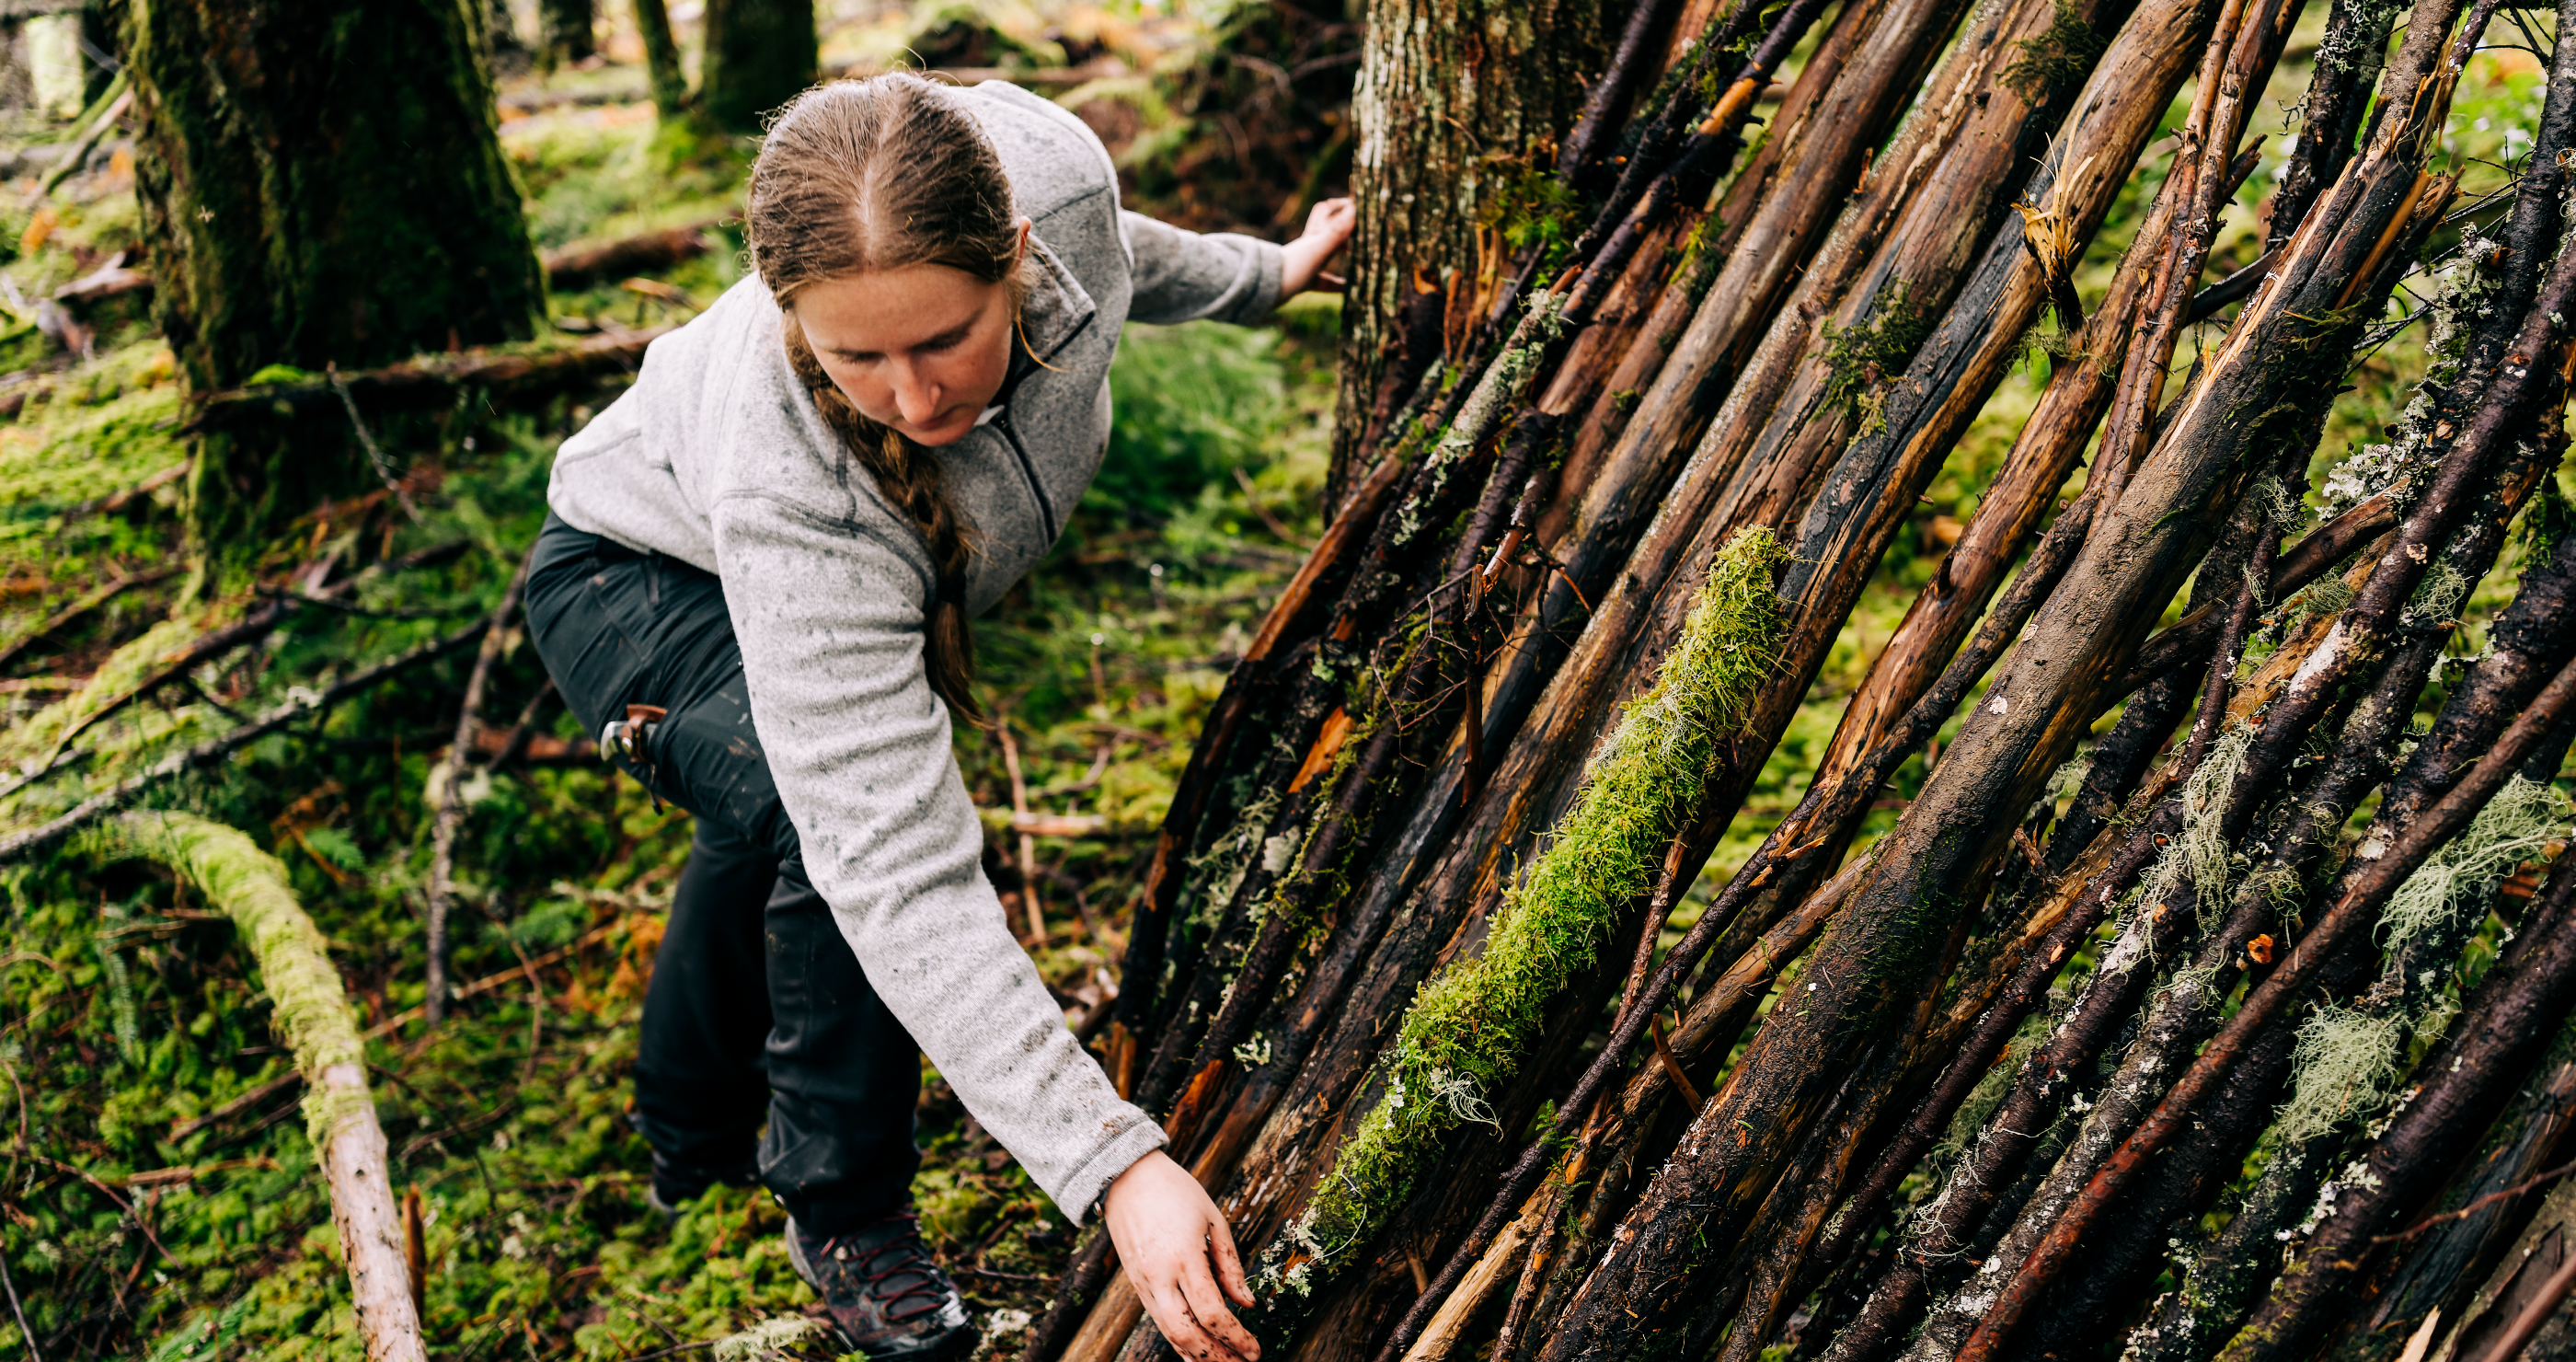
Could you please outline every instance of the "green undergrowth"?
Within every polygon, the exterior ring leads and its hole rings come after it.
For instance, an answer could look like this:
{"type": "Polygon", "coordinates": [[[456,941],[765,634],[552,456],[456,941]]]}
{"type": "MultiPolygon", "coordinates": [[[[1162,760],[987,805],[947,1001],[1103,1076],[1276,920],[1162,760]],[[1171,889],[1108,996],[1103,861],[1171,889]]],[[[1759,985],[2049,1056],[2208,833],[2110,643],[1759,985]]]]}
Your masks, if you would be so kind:
{"type": "MultiPolygon", "coordinates": [[[[720,1340],[734,1354],[825,1356],[814,1343],[780,1344],[814,1304],[782,1253],[783,1215],[764,1191],[719,1188],[667,1222],[646,1207],[648,1153],[625,1123],[642,997],[692,832],[689,818],[562,746],[584,735],[553,697],[523,629],[511,630],[489,683],[488,730],[531,716],[531,760],[466,775],[450,976],[472,990],[434,1033],[410,1015],[422,1003],[429,776],[451,735],[473,650],[413,670],[149,792],[146,807],[227,827],[279,871],[326,944],[357,1026],[397,1191],[418,1190],[425,1214],[427,1334],[435,1356],[611,1359],[720,1340]]],[[[348,1290],[281,1023],[250,945],[196,882],[147,857],[108,862],[69,846],[0,873],[0,1132],[18,1132],[0,1159],[0,1249],[44,1358],[357,1358],[348,1290]]],[[[1032,954],[1070,1017],[1106,996],[1142,864],[1206,705],[1320,527],[1337,309],[1303,299],[1267,328],[1136,328],[1112,371],[1118,422],[1103,486],[1040,566],[977,624],[984,691],[1013,734],[1032,810],[1098,821],[1084,836],[991,837],[985,865],[1018,925],[1033,895],[1049,930],[1032,954]]],[[[614,385],[533,405],[474,402],[391,443],[422,513],[415,524],[377,492],[311,508],[253,554],[266,588],[325,563],[355,611],[310,609],[76,737],[58,772],[0,795],[0,834],[34,825],[161,757],[488,613],[538,526],[555,446],[616,394],[614,385]],[[389,562],[451,543],[462,552],[398,573],[389,562]]],[[[149,335],[109,335],[89,362],[49,361],[18,418],[0,425],[0,647],[120,576],[146,580],[39,638],[0,672],[0,748],[20,762],[185,642],[254,606],[253,594],[183,603],[179,478],[119,500],[191,453],[168,351],[149,335]]],[[[1013,1352],[1073,1243],[1065,1217],[925,1067],[916,1204],[997,1354],[1013,1352]]],[[[546,247],[719,216],[739,193],[740,151],[680,164],[650,124],[575,107],[506,129],[546,247]]],[[[558,319],[636,325],[682,320],[738,276],[735,240],[659,276],[685,303],[609,286],[552,298],[558,319]]],[[[1015,796],[998,737],[960,730],[956,750],[972,798],[1005,825],[1015,796]]],[[[39,256],[5,265],[22,285],[73,278],[99,242],[64,226],[39,256]]],[[[0,1358],[23,1351],[14,1321],[0,1317],[0,1358]]]]}
{"type": "Polygon", "coordinates": [[[351,1017],[346,991],[323,938],[297,900],[284,866],[237,829],[197,816],[165,810],[125,814],[102,823],[80,840],[102,859],[146,857],[175,872],[186,885],[214,905],[241,933],[257,966],[262,993],[270,1006],[273,1025],[306,1083],[302,1106],[307,1136],[321,1152],[342,1123],[366,1110],[363,1092],[325,1092],[312,1081],[334,1066],[362,1063],[363,1047],[351,1017]]]}
{"type": "Polygon", "coordinates": [[[1583,789],[1522,882],[1513,887],[1481,953],[1424,984],[1382,1063],[1383,1095],[1341,1148],[1299,1221],[1282,1238],[1289,1251],[1261,1266],[1266,1289],[1305,1292],[1316,1274],[1332,1272],[1409,1195],[1414,1178],[1443,1136],[1465,1123],[1495,1123],[1486,1095],[1512,1076],[1558,990],[1588,965],[1611,924],[1649,888],[1667,844],[1690,809],[1722,739],[1740,727],[1777,660],[1780,622],[1772,580],[1787,551],[1769,531],[1747,530],[1723,547],[1654,688],[1633,702],[1592,762],[1583,789]]]}

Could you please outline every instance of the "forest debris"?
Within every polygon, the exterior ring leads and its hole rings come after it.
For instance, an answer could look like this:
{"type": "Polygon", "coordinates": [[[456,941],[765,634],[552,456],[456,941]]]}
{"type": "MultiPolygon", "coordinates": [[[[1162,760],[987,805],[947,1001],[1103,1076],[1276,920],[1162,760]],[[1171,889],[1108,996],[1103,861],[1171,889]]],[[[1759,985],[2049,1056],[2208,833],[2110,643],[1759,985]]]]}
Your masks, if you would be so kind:
{"type": "Polygon", "coordinates": [[[165,580],[180,570],[174,564],[156,568],[126,572],[74,599],[15,640],[0,646],[0,669],[9,666],[30,646],[111,601],[129,589],[165,580]]]}
{"type": "Polygon", "coordinates": [[[58,303],[87,306],[130,293],[150,291],[154,286],[153,277],[147,272],[125,266],[127,252],[118,251],[91,273],[58,287],[51,296],[58,303]]]}
{"type": "Polygon", "coordinates": [[[144,790],[181,771],[212,763],[309,713],[320,711],[389,677],[478,641],[488,626],[488,620],[476,622],[455,633],[419,645],[356,672],[322,690],[297,695],[258,718],[192,748],[169,754],[141,773],[88,798],[65,813],[41,825],[0,838],[0,864],[53,843],[115,811],[144,790]]]}
{"type": "Polygon", "coordinates": [[[455,895],[454,872],[455,839],[466,814],[461,797],[462,773],[474,749],[473,739],[493,665],[497,660],[534,554],[524,556],[485,623],[481,645],[465,691],[448,756],[433,775],[431,797],[433,844],[427,888],[427,974],[426,1015],[433,1028],[443,1019],[445,1009],[447,922],[455,895]]]}
{"type": "Polygon", "coordinates": [[[1588,959],[1616,911],[1648,888],[1652,872],[1721,741],[1743,723],[1755,689],[1769,678],[1780,628],[1769,580],[1786,552],[1776,537],[1758,529],[1737,536],[1714,566],[1680,642],[1666,660],[1658,686],[1634,704],[1593,764],[1585,792],[1499,920],[1483,953],[1429,985],[1406,1014],[1393,1045],[1386,1095],[1337,1153],[1334,1169],[1282,1242],[1299,1250],[1293,1265],[1278,1250],[1260,1269],[1269,1285],[1302,1292],[1311,1272],[1331,1269],[1404,1198],[1431,1141],[1460,1122],[1494,1120],[1485,1093],[1514,1072],[1541,1010],[1568,974],[1588,959]]]}
{"type": "MultiPolygon", "coordinates": [[[[425,355],[378,369],[339,374],[350,398],[369,408],[394,409],[433,407],[450,402],[458,389],[479,388],[501,397],[521,398],[559,392],[617,374],[633,373],[649,343],[674,327],[660,326],[587,338],[572,344],[474,348],[446,355],[425,355]]],[[[185,430],[192,433],[238,427],[338,403],[341,397],[330,379],[319,374],[194,396],[195,415],[185,430]]]]}
{"type": "Polygon", "coordinates": [[[38,197],[49,196],[69,177],[84,168],[90,155],[100,140],[133,105],[134,95],[125,72],[120,70],[111,82],[112,98],[107,107],[61,158],[40,184],[38,197]]]}
{"type": "Polygon", "coordinates": [[[323,938],[294,897],[285,868],[238,830],[185,813],[155,812],[126,814],[102,828],[93,843],[103,855],[149,857],[178,873],[237,925],[258,966],[276,1020],[307,1083],[306,1127],[330,1183],[332,1210],[369,1362],[427,1362],[390,1181],[387,1146],[366,1083],[363,1049],[341,980],[323,938]]]}
{"type": "Polygon", "coordinates": [[[579,243],[545,253],[541,260],[551,290],[577,291],[621,276],[639,275],[666,269],[719,248],[712,234],[724,219],[710,219],[682,226],[659,230],[601,243],[579,243]]]}
{"type": "MultiPolygon", "coordinates": [[[[1034,948],[1043,947],[1048,937],[1037,887],[1038,875],[1033,831],[1018,831],[1018,869],[1021,877],[1020,896],[1028,922],[1027,944],[1034,948]]],[[[1030,809],[1016,741],[1006,718],[997,724],[997,733],[1002,750],[1013,803],[1013,821],[1015,826],[1022,820],[1033,820],[1035,816],[1030,809]]]]}

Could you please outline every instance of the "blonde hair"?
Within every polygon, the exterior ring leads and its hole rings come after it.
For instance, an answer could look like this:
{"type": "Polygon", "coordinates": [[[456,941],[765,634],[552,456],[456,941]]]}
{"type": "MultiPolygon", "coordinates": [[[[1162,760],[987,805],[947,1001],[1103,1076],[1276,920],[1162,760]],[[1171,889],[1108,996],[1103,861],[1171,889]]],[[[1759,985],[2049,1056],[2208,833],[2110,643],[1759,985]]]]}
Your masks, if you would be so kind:
{"type": "Polygon", "coordinates": [[[768,130],[751,174],[745,226],[752,264],[787,315],[781,337],[792,366],[828,423],[926,543],[937,572],[936,592],[926,612],[924,662],[931,687],[964,721],[985,722],[972,693],[974,655],[965,609],[965,578],[973,554],[972,531],[952,504],[937,455],[860,413],[825,372],[792,317],[798,293],[817,282],[926,263],[947,266],[989,283],[1007,284],[1018,302],[1020,237],[1013,197],[998,156],[975,119],[934,83],[905,72],[889,73],[810,89],[780,110],[768,130]]]}

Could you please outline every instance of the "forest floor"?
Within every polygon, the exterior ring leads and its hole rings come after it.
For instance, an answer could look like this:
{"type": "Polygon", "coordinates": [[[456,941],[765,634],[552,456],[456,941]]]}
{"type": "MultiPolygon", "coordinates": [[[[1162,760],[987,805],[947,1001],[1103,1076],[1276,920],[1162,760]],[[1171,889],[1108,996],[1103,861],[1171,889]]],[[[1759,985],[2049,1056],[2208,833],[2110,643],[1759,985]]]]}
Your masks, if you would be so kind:
{"type": "MultiPolygon", "coordinates": [[[[454,726],[469,658],[422,667],[252,744],[230,763],[161,784],[148,799],[247,829],[288,865],[356,1000],[396,1183],[424,1201],[427,1333],[442,1358],[756,1356],[741,1330],[804,1317],[812,1298],[787,1266],[778,1208],[757,1190],[716,1190],[669,1223],[646,1207],[646,1150],[623,1121],[643,988],[689,837],[688,818],[566,748],[583,735],[547,694],[535,652],[511,634],[481,721],[495,734],[527,721],[539,737],[517,761],[469,771],[452,973],[466,994],[440,1028],[421,1024],[430,786],[454,726]]],[[[536,531],[552,451],[614,388],[524,410],[469,403],[395,451],[416,521],[383,491],[309,509],[264,555],[263,583],[315,583],[454,544],[430,566],[360,573],[346,610],[299,609],[275,630],[92,724],[88,717],[184,642],[248,615],[261,597],[187,597],[178,507],[190,445],[173,365],[136,294],[92,310],[93,355],[75,359],[26,306],[135,246],[131,158],[115,156],[50,199],[0,192],[11,323],[0,335],[0,721],[0,829],[36,823],[155,757],[475,618],[494,603],[536,531]]],[[[297,1115],[298,1088],[243,946],[160,870],[100,863],[78,843],[0,873],[0,1067],[8,1078],[0,1258],[13,1315],[0,1318],[0,1356],[65,1357],[357,1357],[359,1352],[327,1199],[297,1115]]],[[[1307,299],[1264,328],[1130,329],[1111,378],[1119,417],[1106,469],[1063,542],[977,629],[997,734],[960,733],[957,758],[992,831],[986,865],[1071,1022],[1110,996],[1128,902],[1200,715],[1266,605],[1320,529],[1337,310],[1307,299]],[[1008,829],[1012,808],[1081,820],[1080,835],[1021,838],[1008,829]]],[[[505,124],[541,248],[723,218],[739,201],[740,149],[674,149],[641,104],[542,107],[505,124]]],[[[998,1354],[1042,1307],[1072,1239],[1065,1217],[925,1070],[918,1206],[998,1354]]],[[[2048,363],[2035,351],[2030,371],[2008,380],[1900,537],[1702,886],[1719,884],[1798,795],[1848,696],[1998,465],[2048,363]]],[[[552,299],[566,333],[677,322],[737,279],[739,254],[718,250],[655,277],[656,290],[609,285],[552,299]]],[[[2480,57],[2456,118],[2463,157],[2493,156],[2537,104],[2537,72],[2509,52],[2480,57]]],[[[2322,457],[2371,437],[2420,361],[2410,334],[2357,370],[2322,457]]],[[[2253,258],[2252,209],[2285,149],[2278,127],[2221,243],[2216,272],[2253,258]]],[[[2471,654],[2518,561],[2511,553],[2468,606],[2459,649],[2471,654]]],[[[2078,278],[2093,297],[2135,220],[2126,200],[2078,278]]],[[[1921,780],[1920,760],[1900,770],[1860,844],[1884,829],[1921,780]]],[[[823,1356],[772,1331],[772,1353],[823,1356]]]]}

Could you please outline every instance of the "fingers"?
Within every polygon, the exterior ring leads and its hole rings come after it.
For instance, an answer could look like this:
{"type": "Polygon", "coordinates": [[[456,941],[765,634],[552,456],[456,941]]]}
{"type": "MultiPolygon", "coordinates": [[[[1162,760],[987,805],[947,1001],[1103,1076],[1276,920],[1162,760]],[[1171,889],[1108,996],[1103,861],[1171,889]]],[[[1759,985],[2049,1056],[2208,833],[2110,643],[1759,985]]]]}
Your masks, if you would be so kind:
{"type": "Polygon", "coordinates": [[[1199,1362],[1225,1362],[1216,1342],[1201,1328],[1181,1295],[1166,1281],[1145,1282],[1143,1293],[1149,1312],[1166,1340],[1180,1356],[1199,1362]]]}
{"type": "Polygon", "coordinates": [[[1227,1297],[1237,1306],[1248,1309],[1256,1303],[1247,1283],[1238,1252],[1227,1224],[1220,1214],[1213,1222],[1208,1239],[1217,1272],[1217,1281],[1227,1297]]]}
{"type": "Polygon", "coordinates": [[[1259,1345],[1228,1309],[1203,1255],[1194,1253],[1183,1263],[1179,1287],[1199,1327],[1215,1336],[1215,1341],[1234,1356],[1251,1362],[1259,1356],[1259,1345]]]}

